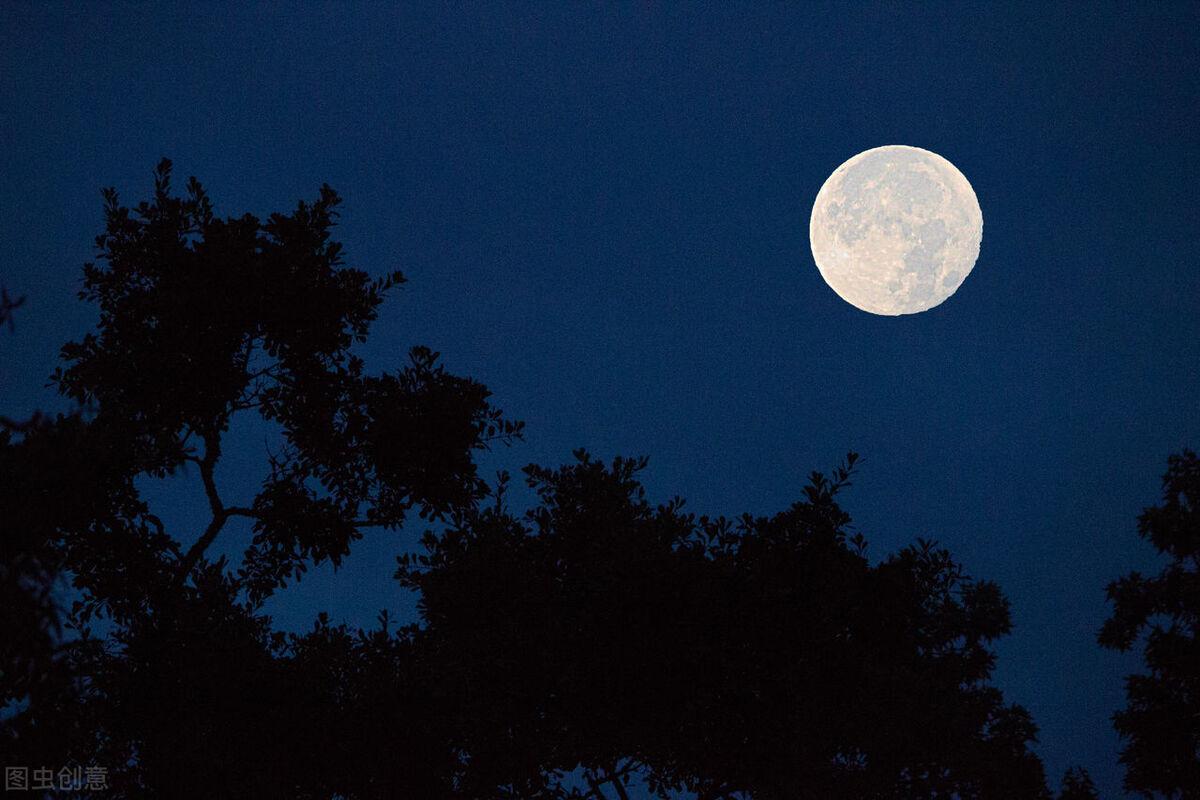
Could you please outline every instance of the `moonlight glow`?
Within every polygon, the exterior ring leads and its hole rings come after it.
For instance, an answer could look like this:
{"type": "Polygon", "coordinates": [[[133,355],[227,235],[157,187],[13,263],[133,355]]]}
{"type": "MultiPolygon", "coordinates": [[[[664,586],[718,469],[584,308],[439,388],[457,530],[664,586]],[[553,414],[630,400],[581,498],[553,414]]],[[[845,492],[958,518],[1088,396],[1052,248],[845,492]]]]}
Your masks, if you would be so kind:
{"type": "Polygon", "coordinates": [[[879,315],[913,314],[935,307],[952,295],[970,272],[979,254],[982,235],[982,214],[973,189],[961,172],[940,155],[915,147],[892,145],[864,151],[839,166],[820,188],[810,218],[810,245],[823,279],[843,299],[862,310],[879,315]]]}

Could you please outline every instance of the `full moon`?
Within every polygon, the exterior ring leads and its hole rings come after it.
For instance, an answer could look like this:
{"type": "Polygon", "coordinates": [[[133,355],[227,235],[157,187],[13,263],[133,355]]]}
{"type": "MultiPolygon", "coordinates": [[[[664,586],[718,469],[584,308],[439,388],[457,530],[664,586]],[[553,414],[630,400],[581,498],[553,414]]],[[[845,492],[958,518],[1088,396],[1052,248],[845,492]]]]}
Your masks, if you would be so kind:
{"type": "Polygon", "coordinates": [[[892,145],[867,150],[847,160],[825,181],[816,198],[810,220],[810,244],[816,265],[827,284],[845,301],[862,310],[881,316],[921,313],[942,303],[958,289],[978,259],[982,237],[982,214],[972,186],[953,164],[933,152],[910,146],[892,145]]]}

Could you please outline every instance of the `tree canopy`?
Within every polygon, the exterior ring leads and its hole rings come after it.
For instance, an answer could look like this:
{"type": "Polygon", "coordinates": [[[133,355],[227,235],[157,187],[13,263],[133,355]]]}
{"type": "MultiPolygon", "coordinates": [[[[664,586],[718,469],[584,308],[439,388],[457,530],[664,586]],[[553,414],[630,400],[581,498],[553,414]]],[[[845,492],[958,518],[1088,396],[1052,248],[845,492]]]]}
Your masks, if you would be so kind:
{"type": "Polygon", "coordinates": [[[1168,797],[1192,798],[1200,792],[1200,460],[1194,452],[1187,450],[1170,457],[1163,481],[1162,503],[1145,509],[1138,520],[1138,532],[1169,560],[1157,576],[1145,576],[1135,571],[1111,583],[1106,592],[1114,610],[1098,636],[1103,646],[1124,651],[1143,640],[1147,674],[1130,675],[1126,680],[1127,707],[1114,715],[1114,724],[1124,743],[1120,759],[1126,768],[1125,788],[1151,798],[1156,792],[1168,797]]]}
{"type": "Polygon", "coordinates": [[[508,474],[489,485],[477,472],[478,450],[522,437],[523,427],[494,407],[483,384],[445,371],[435,351],[417,346],[395,371],[373,374],[355,354],[387,293],[404,283],[399,272],[376,279],[345,265],[332,233],[339,198],[328,187],[287,214],[219,218],[195,178],[175,197],[164,160],[151,199],[129,209],[108,189],[97,261],[85,266],[82,298],[100,307],[97,330],[63,347],[56,383],[78,412],[8,424],[0,439],[4,638],[0,740],[7,763],[97,763],[110,769],[110,796],[146,798],[626,798],[633,778],[665,798],[686,789],[701,798],[1049,798],[1030,715],[992,686],[993,643],[1011,629],[1008,604],[997,585],[968,576],[948,552],[925,540],[875,562],[839,501],[858,461],[854,453],[828,475],[813,472],[794,505],[771,516],[696,517],[677,499],[654,505],[639,480],[645,459],[598,460],[582,449],[563,467],[527,466],[522,473],[536,500],[525,510],[511,507],[508,474]],[[400,529],[416,516],[427,530],[416,553],[398,543],[397,586],[419,592],[420,621],[355,630],[319,614],[304,634],[277,631],[262,603],[317,563],[341,563],[366,528],[400,529]],[[214,478],[236,414],[256,414],[278,426],[283,440],[267,454],[268,476],[241,505],[222,495],[214,478]],[[140,477],[190,474],[203,488],[210,516],[201,530],[171,531],[138,490],[140,477]],[[232,563],[209,552],[234,517],[253,525],[241,558],[232,563]],[[69,607],[53,589],[59,578],[70,583],[69,607]]]}
{"type": "Polygon", "coordinates": [[[644,462],[619,459],[607,466],[580,451],[574,464],[557,469],[526,468],[540,503],[520,517],[509,513],[502,502],[458,516],[444,533],[425,537],[427,555],[401,558],[400,580],[421,592],[422,639],[440,655],[441,675],[455,698],[455,727],[483,785],[537,786],[546,765],[565,771],[582,762],[600,780],[639,767],[655,788],[692,790],[702,797],[945,797],[1041,797],[1045,786],[1040,762],[1027,749],[1036,729],[1022,708],[1006,705],[988,680],[995,659],[987,644],[1009,630],[1008,608],[996,585],[967,578],[946,552],[924,541],[872,567],[835,496],[849,482],[854,455],[830,477],[814,474],[800,501],[776,516],[730,520],[693,517],[676,501],[654,507],[646,499],[636,474],[644,462]]]}

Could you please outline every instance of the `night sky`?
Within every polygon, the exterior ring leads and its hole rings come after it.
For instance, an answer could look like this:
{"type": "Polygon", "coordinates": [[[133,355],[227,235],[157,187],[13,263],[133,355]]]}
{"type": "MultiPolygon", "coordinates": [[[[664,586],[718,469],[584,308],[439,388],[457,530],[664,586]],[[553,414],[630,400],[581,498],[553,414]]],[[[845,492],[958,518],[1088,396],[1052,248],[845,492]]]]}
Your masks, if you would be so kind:
{"type": "MultiPolygon", "coordinates": [[[[30,298],[0,345],[0,414],[64,407],[44,385],[61,343],[88,330],[96,311],[74,297],[102,221],[99,187],[114,184],[130,204],[150,195],[152,166],[164,155],[207,186],[220,214],[288,210],[327,181],[345,197],[340,235],[350,263],[376,274],[399,267],[411,281],[385,306],[364,354],[373,370],[399,366],[412,343],[439,349],[449,369],[486,382],[502,409],[529,425],[525,443],[484,456],[485,470],[567,462],[580,445],[600,456],[649,455],[645,479],[654,501],[682,495],[693,512],[773,514],[797,499],[809,470],[831,467],[851,448],[865,460],[844,502],[877,560],[920,537],[937,538],[978,577],[997,580],[1012,602],[1015,631],[1000,643],[997,680],[1009,699],[1028,706],[1042,731],[1039,748],[1054,786],[1068,765],[1086,765],[1106,797],[1119,797],[1118,743],[1107,718],[1123,704],[1122,677],[1141,663],[1096,646],[1108,581],[1158,562],[1136,534],[1137,513],[1156,499],[1169,452],[1200,445],[1200,3],[1106,5],[981,4],[589,6],[472,4],[460,7],[149,5],[4,3],[0,16],[0,284],[30,298]],[[946,156],[971,180],[984,214],[983,245],[976,269],[948,302],[916,317],[874,317],[845,304],[823,282],[808,250],[808,215],[821,182],[850,155],[883,144],[911,144],[946,156]]],[[[369,535],[337,576],[322,568],[270,602],[281,627],[305,629],[322,607],[335,619],[370,625],[381,607],[412,621],[416,603],[391,580],[396,552],[413,547],[422,527],[415,523],[399,534],[369,535]]],[[[263,471],[265,429],[245,425],[217,476],[231,504],[249,497],[263,471]]],[[[186,542],[203,526],[204,500],[194,474],[145,488],[186,542]]],[[[229,529],[216,549],[240,553],[244,531],[229,529]]]]}

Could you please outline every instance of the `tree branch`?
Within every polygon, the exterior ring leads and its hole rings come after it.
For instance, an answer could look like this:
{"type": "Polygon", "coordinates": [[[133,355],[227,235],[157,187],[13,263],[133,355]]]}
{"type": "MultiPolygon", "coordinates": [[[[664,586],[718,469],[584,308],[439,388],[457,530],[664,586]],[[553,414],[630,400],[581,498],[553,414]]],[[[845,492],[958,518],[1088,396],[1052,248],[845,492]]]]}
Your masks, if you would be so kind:
{"type": "MultiPolygon", "coordinates": [[[[182,458],[198,465],[205,493],[213,516],[202,534],[181,559],[175,582],[176,586],[181,586],[186,581],[204,553],[216,538],[230,517],[238,516],[259,520],[263,516],[252,508],[236,506],[225,507],[219,495],[214,478],[215,466],[221,456],[220,433],[203,433],[205,448],[202,456],[187,454],[182,458]]],[[[349,522],[354,528],[382,527],[398,523],[400,521],[362,519],[349,522]]]]}
{"type": "Polygon", "coordinates": [[[214,468],[220,457],[220,438],[218,433],[206,433],[203,438],[205,443],[205,451],[202,458],[186,457],[198,464],[206,494],[213,516],[204,532],[183,557],[175,582],[180,587],[187,579],[206,550],[216,538],[230,514],[230,510],[224,507],[217,491],[214,478],[214,468]]]}
{"type": "Polygon", "coordinates": [[[199,462],[200,471],[206,494],[214,517],[222,516],[225,512],[215,485],[214,474],[215,465],[220,457],[220,442],[219,435],[207,434],[204,436],[205,448],[204,456],[199,462]]]}
{"type": "Polygon", "coordinates": [[[601,783],[593,774],[590,770],[585,770],[584,775],[585,779],[589,785],[592,793],[600,800],[607,800],[607,797],[600,787],[601,783]]]}
{"type": "Polygon", "coordinates": [[[225,514],[213,518],[201,536],[186,553],[181,564],[175,581],[177,586],[184,584],[206,549],[211,545],[222,528],[225,521],[225,514]]]}
{"type": "Polygon", "coordinates": [[[639,765],[634,759],[630,759],[624,766],[618,769],[615,762],[607,771],[607,779],[614,787],[620,799],[621,800],[629,800],[629,796],[621,780],[623,776],[633,771],[639,765]]]}
{"type": "Polygon", "coordinates": [[[260,519],[262,515],[250,508],[242,507],[226,507],[224,510],[226,517],[239,516],[256,519],[260,519]]]}
{"type": "MultiPolygon", "coordinates": [[[[263,519],[263,515],[252,508],[231,506],[223,508],[223,513],[226,518],[233,517],[244,517],[257,520],[263,519]]],[[[356,528],[385,527],[391,525],[399,525],[403,520],[365,519],[350,520],[347,524],[356,528]]]]}
{"type": "Polygon", "coordinates": [[[598,775],[591,770],[585,770],[584,775],[585,779],[591,788],[591,793],[601,800],[607,800],[607,795],[605,795],[601,787],[607,783],[613,786],[620,800],[630,800],[628,793],[621,780],[623,776],[631,773],[641,766],[637,761],[631,758],[624,766],[618,768],[615,763],[603,771],[598,775]]]}

